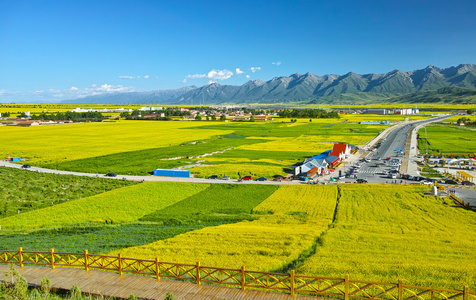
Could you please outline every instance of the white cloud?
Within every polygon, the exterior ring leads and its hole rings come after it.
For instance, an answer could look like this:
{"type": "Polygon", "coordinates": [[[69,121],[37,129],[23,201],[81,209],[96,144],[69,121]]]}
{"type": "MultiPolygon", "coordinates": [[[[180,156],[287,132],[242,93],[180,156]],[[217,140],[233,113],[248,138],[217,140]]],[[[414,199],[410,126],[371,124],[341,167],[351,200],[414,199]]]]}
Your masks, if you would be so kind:
{"type": "Polygon", "coordinates": [[[149,75],[147,75],[143,76],[144,79],[148,79],[149,77],[149,75]]]}
{"type": "Polygon", "coordinates": [[[92,84],[91,87],[96,87],[97,85],[96,84],[92,84]]]}
{"type": "Polygon", "coordinates": [[[251,67],[250,70],[254,73],[257,71],[261,70],[261,67],[251,67]]]}
{"type": "Polygon", "coordinates": [[[242,74],[245,72],[243,71],[239,68],[235,68],[237,69],[234,71],[236,71],[236,75],[242,74]]]}
{"type": "Polygon", "coordinates": [[[182,82],[185,83],[187,83],[187,79],[185,77],[182,82]]]}
{"type": "Polygon", "coordinates": [[[282,62],[280,61],[276,62],[272,62],[272,64],[277,66],[281,65],[282,62]]]}
{"type": "Polygon", "coordinates": [[[135,77],[133,76],[129,76],[123,75],[125,76],[118,76],[119,79],[135,79],[135,77]]]}
{"type": "Polygon", "coordinates": [[[207,78],[214,80],[222,80],[229,79],[232,75],[233,77],[233,72],[229,70],[223,69],[225,70],[212,70],[206,74],[201,74],[187,75],[185,79],[184,80],[190,79],[194,79],[207,78]]]}
{"type": "Polygon", "coordinates": [[[246,78],[250,78],[250,75],[246,75],[246,78]]]}
{"type": "Polygon", "coordinates": [[[73,86],[69,89],[72,91],[77,91],[78,89],[78,88],[73,86]]]}
{"type": "Polygon", "coordinates": [[[216,81],[211,80],[207,83],[210,84],[216,83],[216,81]]]}

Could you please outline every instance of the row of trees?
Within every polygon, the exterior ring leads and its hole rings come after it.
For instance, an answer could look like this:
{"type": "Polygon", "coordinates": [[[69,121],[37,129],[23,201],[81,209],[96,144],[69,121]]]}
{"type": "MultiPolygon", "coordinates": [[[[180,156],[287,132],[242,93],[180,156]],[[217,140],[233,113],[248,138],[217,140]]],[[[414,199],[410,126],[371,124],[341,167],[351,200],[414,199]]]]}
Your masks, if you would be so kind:
{"type": "Polygon", "coordinates": [[[38,115],[34,114],[31,117],[32,120],[51,120],[55,121],[62,120],[70,120],[74,122],[95,121],[100,122],[108,117],[103,116],[100,112],[68,112],[63,113],[59,112],[50,114],[47,114],[43,112],[38,115]]]}
{"type": "Polygon", "coordinates": [[[335,118],[339,119],[340,117],[337,111],[328,111],[320,109],[296,109],[290,110],[286,109],[278,112],[279,117],[292,118],[335,118]]]}

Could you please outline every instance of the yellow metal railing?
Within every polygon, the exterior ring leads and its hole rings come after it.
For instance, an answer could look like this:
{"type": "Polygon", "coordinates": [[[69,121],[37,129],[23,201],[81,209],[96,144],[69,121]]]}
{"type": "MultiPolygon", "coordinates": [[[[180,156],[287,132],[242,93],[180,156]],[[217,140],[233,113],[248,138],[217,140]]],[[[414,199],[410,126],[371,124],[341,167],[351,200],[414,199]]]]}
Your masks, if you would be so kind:
{"type": "Polygon", "coordinates": [[[153,260],[148,260],[125,258],[120,255],[112,256],[89,254],[87,250],[82,253],[70,253],[54,252],[54,248],[47,252],[37,251],[24,251],[20,247],[17,251],[0,250],[0,263],[11,263],[21,266],[48,266],[53,269],[57,266],[61,267],[82,268],[88,271],[92,269],[118,272],[121,277],[125,273],[145,275],[153,277],[158,281],[162,278],[167,278],[192,281],[199,285],[207,283],[229,286],[235,286],[243,291],[247,288],[290,293],[293,298],[295,294],[321,295],[342,298],[346,300],[352,299],[391,300],[448,300],[452,299],[471,300],[476,300],[476,292],[472,291],[466,286],[461,290],[455,290],[407,285],[401,280],[396,283],[386,283],[351,280],[347,274],[344,278],[321,277],[298,275],[293,270],[288,274],[253,271],[246,270],[244,266],[239,269],[235,269],[201,266],[199,262],[195,264],[185,264],[165,262],[160,262],[157,258],[153,260]]]}

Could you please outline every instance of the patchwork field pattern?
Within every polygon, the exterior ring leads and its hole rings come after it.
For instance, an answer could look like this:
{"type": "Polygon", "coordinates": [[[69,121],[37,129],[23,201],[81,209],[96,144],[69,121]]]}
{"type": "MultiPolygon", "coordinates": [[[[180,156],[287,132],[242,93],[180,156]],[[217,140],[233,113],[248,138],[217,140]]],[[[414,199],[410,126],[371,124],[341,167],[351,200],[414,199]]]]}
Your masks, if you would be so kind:
{"type": "Polygon", "coordinates": [[[155,210],[163,208],[186,198],[207,188],[210,185],[204,184],[184,184],[172,182],[148,182],[100,194],[95,196],[84,198],[54,206],[14,216],[1,219],[2,230],[7,229],[28,229],[52,227],[86,223],[118,223],[133,222],[155,210]]]}
{"type": "Polygon", "coordinates": [[[459,289],[465,285],[475,290],[476,263],[471,254],[476,252],[476,214],[456,206],[448,200],[422,194],[428,188],[396,185],[334,185],[264,186],[170,183],[141,183],[102,194],[0,219],[2,246],[12,249],[22,247],[26,250],[49,250],[81,252],[85,247],[91,252],[115,254],[120,253],[124,256],[194,264],[197,260],[203,265],[238,268],[243,264],[248,269],[285,272],[294,267],[299,274],[338,277],[350,274],[352,278],[380,282],[395,282],[400,278],[409,284],[459,289]]]}
{"type": "Polygon", "coordinates": [[[222,174],[237,178],[238,172],[255,174],[261,176],[284,175],[287,168],[307,157],[332,148],[334,142],[343,142],[357,145],[364,144],[387,126],[362,125],[336,119],[328,119],[300,120],[296,123],[286,122],[283,118],[282,122],[255,123],[245,122],[145,121],[122,121],[115,123],[94,123],[48,126],[40,126],[28,128],[8,126],[0,127],[0,143],[5,146],[0,149],[0,156],[13,156],[26,158],[29,164],[55,169],[103,174],[112,172],[123,175],[147,175],[157,168],[172,168],[194,166],[191,171],[200,177],[207,177],[214,174],[222,174]],[[247,158],[246,165],[242,165],[243,161],[232,161],[237,158],[247,158]],[[232,158],[226,162],[221,158],[232,158]],[[233,158],[230,154],[239,155],[233,158]]]}
{"type": "Polygon", "coordinates": [[[260,219],[253,221],[243,221],[238,223],[206,228],[177,236],[173,238],[137,247],[119,250],[121,254],[126,256],[152,259],[157,256],[161,259],[167,261],[179,261],[185,263],[194,263],[199,260],[202,265],[217,266],[236,268],[244,265],[256,270],[279,270],[297,259],[301,253],[313,245],[317,237],[324,232],[332,221],[336,203],[337,187],[333,186],[320,187],[302,186],[282,186],[253,210],[260,219]],[[281,203],[275,212],[268,209],[276,203],[281,203]],[[296,207],[292,204],[295,199],[300,204],[296,207]],[[297,198],[288,198],[289,192],[297,198]],[[286,211],[289,207],[292,211],[286,211]]]}

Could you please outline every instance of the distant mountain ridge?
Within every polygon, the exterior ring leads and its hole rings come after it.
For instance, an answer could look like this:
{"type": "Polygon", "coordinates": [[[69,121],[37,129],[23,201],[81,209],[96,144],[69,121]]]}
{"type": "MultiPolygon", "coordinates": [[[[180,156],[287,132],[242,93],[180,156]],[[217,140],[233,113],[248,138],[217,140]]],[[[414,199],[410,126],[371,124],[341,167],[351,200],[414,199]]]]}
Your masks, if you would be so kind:
{"type": "Polygon", "coordinates": [[[431,65],[423,69],[407,72],[396,70],[383,74],[366,74],[362,75],[351,72],[344,75],[327,74],[322,76],[315,75],[311,73],[301,74],[297,73],[290,76],[276,77],[268,81],[256,80],[251,80],[240,86],[228,85],[222,85],[214,83],[199,87],[188,87],[175,90],[148,92],[122,93],[92,96],[80,99],[65,101],[63,103],[109,103],[124,104],[128,103],[161,104],[177,104],[181,105],[200,104],[280,103],[293,102],[328,103],[349,102],[357,100],[380,101],[408,94],[437,90],[448,87],[457,87],[476,90],[476,64],[461,64],[457,66],[441,69],[431,65]]]}

